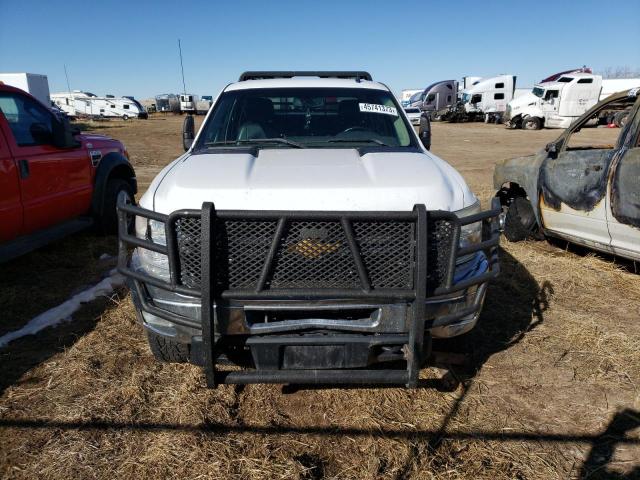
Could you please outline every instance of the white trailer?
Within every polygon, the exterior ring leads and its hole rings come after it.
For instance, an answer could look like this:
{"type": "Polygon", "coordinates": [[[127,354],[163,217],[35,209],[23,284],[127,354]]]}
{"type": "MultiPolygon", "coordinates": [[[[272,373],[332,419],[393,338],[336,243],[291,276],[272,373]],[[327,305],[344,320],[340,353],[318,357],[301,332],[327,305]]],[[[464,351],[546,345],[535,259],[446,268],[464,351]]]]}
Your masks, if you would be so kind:
{"type": "MultiPolygon", "coordinates": [[[[543,82],[534,86],[530,93],[510,101],[505,117],[506,127],[534,130],[544,127],[549,128],[566,128],[576,119],[601,100],[616,92],[640,87],[640,79],[611,79],[603,80],[601,76],[583,72],[563,74],[554,81],[543,82]]],[[[604,112],[605,116],[598,119],[599,123],[612,121],[608,118],[608,112],[604,112]]]]}
{"type": "Polygon", "coordinates": [[[125,120],[132,118],[147,118],[147,113],[143,106],[136,101],[129,98],[108,96],[104,97],[99,97],[92,93],[75,90],[71,92],[53,93],[51,97],[55,104],[70,116],[84,116],[94,118],[121,118],[125,120]]]}
{"type": "Polygon", "coordinates": [[[51,106],[50,94],[49,90],[48,79],[46,75],[29,73],[0,73],[0,81],[7,85],[15,87],[25,91],[32,95],[47,107],[51,106]]]}
{"type": "Polygon", "coordinates": [[[192,94],[179,94],[180,106],[180,113],[197,113],[197,104],[199,100],[199,96],[192,94]]]}

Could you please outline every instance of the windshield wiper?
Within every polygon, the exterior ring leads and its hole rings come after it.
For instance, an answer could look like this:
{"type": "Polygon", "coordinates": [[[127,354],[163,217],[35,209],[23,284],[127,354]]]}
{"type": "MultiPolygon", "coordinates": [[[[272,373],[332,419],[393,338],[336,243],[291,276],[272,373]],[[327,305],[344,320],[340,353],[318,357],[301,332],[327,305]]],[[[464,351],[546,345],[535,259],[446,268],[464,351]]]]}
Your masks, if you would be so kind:
{"type": "Polygon", "coordinates": [[[260,138],[252,139],[230,140],[211,142],[205,143],[205,147],[213,147],[225,145],[244,145],[246,144],[259,146],[260,143],[279,143],[288,145],[297,148],[306,148],[305,146],[297,142],[284,138],[273,137],[275,138],[260,138]]]}
{"type": "MultiPolygon", "coordinates": [[[[380,140],[372,138],[360,139],[348,139],[332,139],[326,140],[326,143],[373,143],[377,144],[381,146],[389,147],[392,146],[380,140]]],[[[325,142],[320,142],[323,143],[325,142]]]]}

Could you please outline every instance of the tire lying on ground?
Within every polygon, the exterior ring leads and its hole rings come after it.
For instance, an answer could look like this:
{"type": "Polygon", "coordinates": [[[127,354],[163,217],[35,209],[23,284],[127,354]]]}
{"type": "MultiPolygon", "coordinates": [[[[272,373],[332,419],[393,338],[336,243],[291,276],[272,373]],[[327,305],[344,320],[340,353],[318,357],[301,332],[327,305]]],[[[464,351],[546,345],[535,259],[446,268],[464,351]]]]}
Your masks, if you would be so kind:
{"type": "Polygon", "coordinates": [[[157,360],[170,363],[184,363],[189,362],[190,349],[188,344],[179,343],[168,338],[154,333],[147,330],[147,334],[149,346],[152,353],[157,360]]]}
{"type": "Polygon", "coordinates": [[[511,203],[506,214],[504,228],[504,236],[511,242],[516,242],[525,240],[531,238],[539,238],[539,229],[531,203],[525,197],[516,197],[511,203]]]}

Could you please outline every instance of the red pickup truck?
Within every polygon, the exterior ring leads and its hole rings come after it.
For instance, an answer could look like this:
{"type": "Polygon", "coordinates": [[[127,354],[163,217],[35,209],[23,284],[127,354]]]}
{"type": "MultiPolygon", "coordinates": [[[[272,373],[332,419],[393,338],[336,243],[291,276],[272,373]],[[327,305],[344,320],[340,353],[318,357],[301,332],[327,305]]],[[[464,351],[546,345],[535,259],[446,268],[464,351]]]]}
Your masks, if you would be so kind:
{"type": "Polygon", "coordinates": [[[128,154],[122,142],[101,135],[81,134],[69,124],[68,120],[58,118],[44,105],[24,91],[0,83],[0,263],[62,237],[93,225],[106,234],[117,232],[116,203],[122,196],[132,202],[137,189],[135,173],[128,159],[128,154]]]}

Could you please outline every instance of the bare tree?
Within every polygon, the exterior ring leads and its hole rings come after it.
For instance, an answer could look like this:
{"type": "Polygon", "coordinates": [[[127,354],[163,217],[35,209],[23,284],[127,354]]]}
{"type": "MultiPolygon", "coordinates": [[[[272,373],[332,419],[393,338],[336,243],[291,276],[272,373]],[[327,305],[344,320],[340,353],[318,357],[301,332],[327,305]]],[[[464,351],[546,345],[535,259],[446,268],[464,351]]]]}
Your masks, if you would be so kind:
{"type": "Polygon", "coordinates": [[[601,75],[604,79],[619,78],[633,78],[640,77],[640,68],[633,68],[629,66],[618,66],[616,67],[607,67],[597,73],[601,75]]]}

